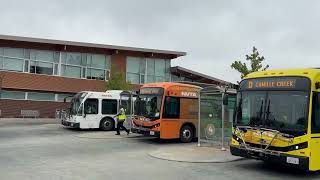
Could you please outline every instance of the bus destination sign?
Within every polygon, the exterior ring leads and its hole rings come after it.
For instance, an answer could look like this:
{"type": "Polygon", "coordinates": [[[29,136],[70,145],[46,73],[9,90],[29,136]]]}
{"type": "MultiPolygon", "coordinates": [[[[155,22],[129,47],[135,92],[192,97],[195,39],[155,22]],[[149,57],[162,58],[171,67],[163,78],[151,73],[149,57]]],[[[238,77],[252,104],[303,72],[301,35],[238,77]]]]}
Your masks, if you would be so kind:
{"type": "Polygon", "coordinates": [[[272,89],[277,90],[306,90],[310,89],[310,82],[308,79],[301,77],[273,77],[269,78],[257,78],[253,79],[243,80],[240,85],[240,90],[268,90],[272,89]]]}
{"type": "Polygon", "coordinates": [[[163,93],[163,88],[153,87],[148,87],[140,89],[140,94],[155,94],[162,95],[163,93]]]}

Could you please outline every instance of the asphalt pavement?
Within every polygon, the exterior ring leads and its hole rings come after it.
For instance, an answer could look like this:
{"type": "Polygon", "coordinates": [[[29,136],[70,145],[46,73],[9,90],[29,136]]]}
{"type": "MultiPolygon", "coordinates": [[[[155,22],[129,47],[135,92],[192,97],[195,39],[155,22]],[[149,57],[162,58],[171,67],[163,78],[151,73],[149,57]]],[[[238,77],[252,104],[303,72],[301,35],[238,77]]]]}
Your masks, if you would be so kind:
{"type": "Polygon", "coordinates": [[[92,130],[74,130],[64,128],[58,124],[16,124],[10,123],[10,125],[1,125],[0,130],[0,179],[8,179],[12,180],[21,179],[98,179],[109,180],[114,179],[118,180],[123,179],[146,179],[150,180],[165,179],[237,179],[286,179],[316,179],[320,178],[320,173],[307,173],[288,168],[265,164],[261,161],[249,160],[234,161],[225,163],[195,163],[168,161],[151,157],[147,153],[163,148],[179,146],[178,141],[161,141],[151,138],[84,138],[85,134],[100,132],[92,130]]]}

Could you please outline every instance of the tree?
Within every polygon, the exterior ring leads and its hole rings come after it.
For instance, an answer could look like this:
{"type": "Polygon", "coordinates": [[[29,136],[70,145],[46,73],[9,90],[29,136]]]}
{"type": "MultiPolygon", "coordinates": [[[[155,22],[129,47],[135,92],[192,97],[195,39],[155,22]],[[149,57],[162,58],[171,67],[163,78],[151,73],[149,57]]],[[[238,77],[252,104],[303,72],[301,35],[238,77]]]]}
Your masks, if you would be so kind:
{"type": "Polygon", "coordinates": [[[118,71],[117,70],[116,68],[112,68],[111,71],[111,75],[110,79],[106,82],[106,88],[109,90],[130,90],[130,82],[127,82],[124,76],[124,74],[118,71]]]}
{"type": "Polygon", "coordinates": [[[248,74],[252,72],[261,71],[263,71],[269,68],[269,65],[263,66],[262,62],[265,60],[264,56],[260,56],[260,55],[256,47],[253,47],[253,51],[252,54],[248,55],[246,55],[246,62],[247,60],[250,64],[250,70],[246,63],[242,63],[241,61],[236,61],[232,63],[231,68],[236,70],[241,73],[241,79],[242,79],[248,74]]]}

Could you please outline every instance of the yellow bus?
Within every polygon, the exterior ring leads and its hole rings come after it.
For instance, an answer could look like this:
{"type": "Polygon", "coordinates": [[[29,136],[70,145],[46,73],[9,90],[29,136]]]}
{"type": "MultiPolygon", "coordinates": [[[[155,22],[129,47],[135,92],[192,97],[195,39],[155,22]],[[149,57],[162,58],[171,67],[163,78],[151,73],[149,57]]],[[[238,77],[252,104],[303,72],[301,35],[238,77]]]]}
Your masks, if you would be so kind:
{"type": "Polygon", "coordinates": [[[234,115],[233,132],[230,150],[233,155],[267,161],[279,164],[283,164],[305,170],[312,171],[320,170],[320,69],[302,69],[272,70],[252,73],[248,75],[241,81],[237,95],[237,103],[234,115]]]}

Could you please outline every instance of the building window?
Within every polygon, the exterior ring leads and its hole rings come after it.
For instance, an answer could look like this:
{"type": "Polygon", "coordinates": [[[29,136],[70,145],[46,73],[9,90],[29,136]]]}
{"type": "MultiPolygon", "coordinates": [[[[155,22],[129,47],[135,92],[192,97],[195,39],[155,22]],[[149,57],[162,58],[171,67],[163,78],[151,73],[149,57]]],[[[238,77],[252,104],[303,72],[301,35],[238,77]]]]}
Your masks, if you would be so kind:
{"type": "Polygon", "coordinates": [[[18,59],[6,57],[3,57],[3,66],[2,66],[4,70],[14,71],[23,72],[24,68],[23,69],[24,65],[24,60],[22,59],[18,59]]]}
{"type": "Polygon", "coordinates": [[[49,62],[54,62],[58,63],[59,61],[59,52],[52,51],[40,50],[30,50],[30,59],[33,60],[49,62]]]}
{"type": "Polygon", "coordinates": [[[133,84],[144,84],[145,82],[146,66],[146,62],[144,58],[132,57],[127,57],[127,78],[128,82],[132,83],[133,84]]]}
{"type": "Polygon", "coordinates": [[[61,75],[66,77],[81,78],[81,67],[68,65],[61,65],[61,75]]]}
{"type": "Polygon", "coordinates": [[[25,98],[25,92],[15,91],[9,91],[4,90],[0,91],[0,99],[9,99],[20,100],[24,100],[25,98]]]}
{"type": "Polygon", "coordinates": [[[62,56],[62,58],[61,75],[67,77],[80,78],[93,79],[106,80],[109,78],[110,62],[110,56],[106,56],[101,54],[93,54],[79,53],[63,52],[61,56],[62,56]]]}
{"type": "Polygon", "coordinates": [[[117,100],[102,100],[102,114],[117,114],[117,100]]]}
{"type": "Polygon", "coordinates": [[[28,92],[27,99],[30,100],[46,101],[55,101],[55,94],[51,93],[44,93],[32,92],[28,92]]]}
{"type": "Polygon", "coordinates": [[[57,101],[60,102],[64,102],[64,98],[66,101],[66,102],[70,102],[72,98],[74,95],[75,94],[57,94],[58,98],[57,96],[57,101]]]}
{"type": "Polygon", "coordinates": [[[53,73],[54,64],[53,63],[49,63],[37,61],[31,61],[30,64],[30,73],[41,74],[43,74],[52,75],[53,73]]]}
{"type": "Polygon", "coordinates": [[[24,49],[16,48],[3,48],[3,56],[10,57],[19,58],[23,59],[21,58],[24,58],[24,49]]]}
{"type": "Polygon", "coordinates": [[[55,101],[60,102],[64,102],[64,98],[66,98],[66,102],[70,102],[74,94],[57,94],[42,92],[32,92],[14,91],[3,90],[1,91],[0,92],[0,99],[4,99],[23,100],[27,100],[46,101],[50,101],[54,102],[55,101]]]}
{"type": "Polygon", "coordinates": [[[171,65],[170,64],[170,60],[161,59],[147,58],[127,57],[127,80],[132,83],[135,84],[140,84],[156,82],[169,82],[170,80],[170,69],[171,65]]]}
{"type": "Polygon", "coordinates": [[[147,83],[158,82],[166,82],[170,81],[170,60],[148,58],[147,61],[147,83]]]}
{"type": "Polygon", "coordinates": [[[88,68],[87,71],[87,79],[94,79],[105,80],[106,76],[105,74],[105,70],[98,69],[88,68]]]}

